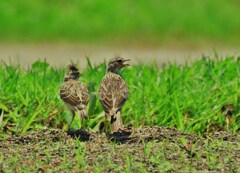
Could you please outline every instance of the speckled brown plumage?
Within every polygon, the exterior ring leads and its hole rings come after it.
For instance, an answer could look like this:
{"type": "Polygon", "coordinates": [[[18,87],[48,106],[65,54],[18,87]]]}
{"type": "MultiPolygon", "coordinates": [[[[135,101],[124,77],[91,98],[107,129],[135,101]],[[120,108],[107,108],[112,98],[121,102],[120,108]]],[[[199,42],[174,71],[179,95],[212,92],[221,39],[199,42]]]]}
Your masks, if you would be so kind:
{"type": "Polygon", "coordinates": [[[105,112],[106,117],[110,120],[110,124],[111,132],[115,132],[121,129],[122,131],[123,127],[123,126],[121,114],[121,110],[129,95],[129,90],[127,85],[124,80],[119,74],[120,69],[124,67],[129,65],[130,64],[125,64],[123,63],[129,60],[124,60],[123,58],[117,57],[117,58],[110,60],[106,74],[102,80],[99,90],[99,99],[102,106],[105,112]]]}
{"type": "Polygon", "coordinates": [[[79,81],[78,80],[80,76],[80,72],[78,70],[75,66],[71,65],[70,67],[69,65],[68,71],[65,76],[64,79],[64,81],[60,90],[60,97],[64,102],[72,114],[72,119],[69,125],[69,130],[75,115],[75,111],[79,112],[78,113],[79,118],[83,121],[83,119],[88,117],[88,115],[86,111],[86,108],[89,100],[89,96],[87,86],[83,83],[79,81]]]}

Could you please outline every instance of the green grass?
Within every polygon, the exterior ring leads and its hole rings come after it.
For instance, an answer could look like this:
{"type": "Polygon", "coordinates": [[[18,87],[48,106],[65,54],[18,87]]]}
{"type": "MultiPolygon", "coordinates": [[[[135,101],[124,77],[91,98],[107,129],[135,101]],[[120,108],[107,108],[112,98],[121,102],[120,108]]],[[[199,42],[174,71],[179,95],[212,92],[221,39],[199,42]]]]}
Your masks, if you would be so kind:
{"type": "Polygon", "coordinates": [[[106,0],[86,0],[54,1],[40,0],[36,1],[24,0],[9,0],[0,2],[0,36],[1,40],[12,41],[44,41],[48,40],[55,41],[63,41],[96,42],[102,43],[105,40],[113,42],[117,40],[138,42],[147,43],[162,43],[175,40],[187,41],[191,41],[196,44],[211,40],[212,42],[219,43],[219,40],[222,44],[229,43],[239,44],[240,31],[239,8],[240,3],[236,0],[232,0],[226,1],[222,0],[196,1],[188,0],[166,1],[162,0],[158,1],[150,1],[138,0],[130,1],[126,0],[110,2],[106,0]]]}
{"type": "MultiPolygon", "coordinates": [[[[240,92],[239,88],[240,66],[239,58],[229,57],[225,59],[210,59],[203,57],[202,59],[192,63],[187,63],[183,65],[177,65],[173,63],[163,65],[160,69],[153,61],[152,65],[137,64],[123,70],[122,75],[129,86],[130,92],[130,96],[123,109],[123,120],[125,126],[130,125],[137,127],[147,125],[167,126],[176,127],[180,130],[202,134],[207,131],[215,129],[225,129],[234,132],[238,131],[240,126],[240,105],[239,100],[240,92]],[[233,111],[230,111],[231,117],[230,124],[227,124],[225,116],[228,111],[222,111],[224,106],[228,108],[229,104],[233,106],[233,111]]],[[[0,124],[1,138],[8,134],[23,134],[27,131],[45,128],[55,128],[66,129],[71,117],[70,113],[59,98],[59,89],[63,80],[66,67],[56,68],[51,67],[47,62],[36,61],[28,70],[23,70],[20,66],[12,65],[7,65],[1,61],[0,70],[0,124]]],[[[97,93],[100,82],[105,73],[106,65],[102,64],[94,67],[89,63],[88,67],[83,70],[83,76],[80,81],[87,83],[90,93],[90,102],[88,108],[90,119],[84,124],[90,129],[97,130],[99,126],[99,122],[104,119],[104,114],[97,97],[97,93]]],[[[72,126],[75,129],[79,128],[79,119],[76,117],[72,126]]]]}

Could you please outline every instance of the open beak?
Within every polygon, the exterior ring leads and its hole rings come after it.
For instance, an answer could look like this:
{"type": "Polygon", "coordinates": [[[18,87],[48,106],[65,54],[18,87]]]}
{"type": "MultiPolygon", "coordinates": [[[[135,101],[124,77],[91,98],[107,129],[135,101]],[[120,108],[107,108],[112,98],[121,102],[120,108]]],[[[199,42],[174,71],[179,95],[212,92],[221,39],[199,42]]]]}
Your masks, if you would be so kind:
{"type": "Polygon", "coordinates": [[[123,61],[123,66],[122,67],[130,66],[131,65],[125,62],[130,61],[130,59],[127,59],[123,61]]]}

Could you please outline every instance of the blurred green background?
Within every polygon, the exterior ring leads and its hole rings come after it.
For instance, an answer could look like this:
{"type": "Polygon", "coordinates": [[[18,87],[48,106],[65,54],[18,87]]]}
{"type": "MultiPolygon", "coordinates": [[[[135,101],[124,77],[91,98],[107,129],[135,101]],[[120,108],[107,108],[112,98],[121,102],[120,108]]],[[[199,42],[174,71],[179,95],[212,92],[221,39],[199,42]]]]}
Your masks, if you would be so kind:
{"type": "Polygon", "coordinates": [[[103,0],[4,0],[0,1],[0,42],[68,42],[105,44],[110,43],[122,44],[131,43],[141,45],[147,45],[176,44],[187,45],[191,44],[195,45],[208,44],[232,45],[236,46],[240,45],[240,0],[186,0],[126,0],[115,1],[103,0]]]}

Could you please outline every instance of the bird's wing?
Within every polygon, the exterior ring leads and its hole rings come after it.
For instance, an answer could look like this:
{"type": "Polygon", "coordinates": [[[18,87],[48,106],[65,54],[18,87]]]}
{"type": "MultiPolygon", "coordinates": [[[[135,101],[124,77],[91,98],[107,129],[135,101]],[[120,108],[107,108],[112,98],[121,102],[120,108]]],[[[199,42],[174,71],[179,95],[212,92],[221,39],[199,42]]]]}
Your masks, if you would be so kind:
{"type": "Polygon", "coordinates": [[[127,99],[129,95],[129,91],[127,86],[125,82],[121,76],[117,74],[109,73],[110,74],[106,74],[106,75],[103,79],[99,89],[99,99],[103,108],[106,113],[108,113],[113,109],[117,110],[121,109],[121,108],[127,99]]]}
{"type": "Polygon", "coordinates": [[[116,88],[117,91],[115,95],[115,103],[114,107],[117,108],[121,108],[124,104],[129,96],[129,91],[128,87],[123,79],[120,77],[118,85],[116,86],[117,90],[116,88]]]}
{"type": "Polygon", "coordinates": [[[109,93],[110,83],[111,79],[106,76],[103,79],[99,88],[99,94],[98,92],[100,102],[103,108],[106,113],[110,113],[108,112],[112,109],[113,105],[112,95],[110,91],[109,93]]]}
{"type": "Polygon", "coordinates": [[[86,106],[89,100],[88,90],[86,86],[80,82],[74,80],[70,80],[65,82],[64,83],[60,90],[60,98],[65,102],[73,106],[75,106],[79,108],[80,109],[82,109],[83,106],[86,106]]]}

